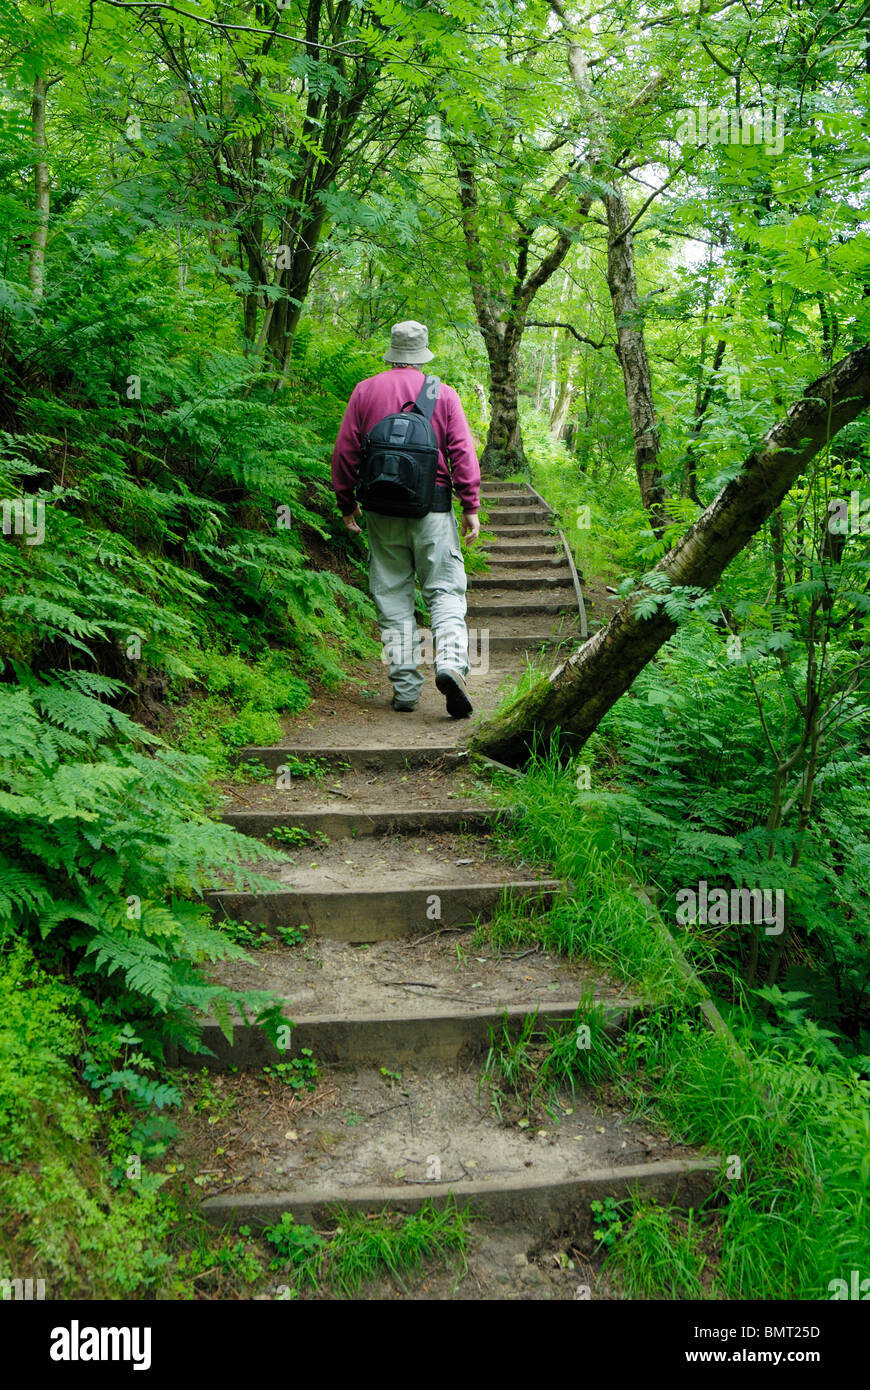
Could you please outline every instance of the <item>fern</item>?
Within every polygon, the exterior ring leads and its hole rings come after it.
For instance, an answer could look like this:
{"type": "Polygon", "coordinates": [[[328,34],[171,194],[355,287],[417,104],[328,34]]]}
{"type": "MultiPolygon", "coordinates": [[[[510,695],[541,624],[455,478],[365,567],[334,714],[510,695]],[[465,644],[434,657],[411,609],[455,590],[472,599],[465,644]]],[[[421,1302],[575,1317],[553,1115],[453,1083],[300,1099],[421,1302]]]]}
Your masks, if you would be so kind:
{"type": "MultiPolygon", "coordinates": [[[[99,675],[62,673],[47,681],[22,670],[23,684],[0,689],[0,940],[27,934],[33,942],[48,941],[67,956],[77,976],[104,999],[113,997],[139,1019],[148,1019],[154,1039],[180,1038],[196,1043],[195,1010],[216,998],[235,1001],[233,993],[208,984],[199,974],[201,964],[244,954],[190,897],[214,885],[217,878],[241,885],[266,886],[244,863],[251,853],[248,840],[205,816],[203,798],[205,760],[173,752],[100,697],[114,693],[115,685],[99,675]]],[[[269,995],[239,996],[259,1012],[274,1013],[276,1003],[269,995]]],[[[259,856],[280,855],[264,848],[259,856]]]]}

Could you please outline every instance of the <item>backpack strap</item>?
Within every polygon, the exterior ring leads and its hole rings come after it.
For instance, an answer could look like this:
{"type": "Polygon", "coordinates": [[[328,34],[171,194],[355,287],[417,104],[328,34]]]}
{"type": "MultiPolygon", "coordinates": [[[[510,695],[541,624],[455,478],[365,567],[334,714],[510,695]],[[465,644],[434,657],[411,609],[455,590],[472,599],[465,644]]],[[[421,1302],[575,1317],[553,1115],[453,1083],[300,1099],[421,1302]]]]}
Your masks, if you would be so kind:
{"type": "Polygon", "coordinates": [[[438,399],[441,384],[439,378],[433,375],[425,375],[423,384],[414,405],[415,409],[430,422],[438,399]]]}

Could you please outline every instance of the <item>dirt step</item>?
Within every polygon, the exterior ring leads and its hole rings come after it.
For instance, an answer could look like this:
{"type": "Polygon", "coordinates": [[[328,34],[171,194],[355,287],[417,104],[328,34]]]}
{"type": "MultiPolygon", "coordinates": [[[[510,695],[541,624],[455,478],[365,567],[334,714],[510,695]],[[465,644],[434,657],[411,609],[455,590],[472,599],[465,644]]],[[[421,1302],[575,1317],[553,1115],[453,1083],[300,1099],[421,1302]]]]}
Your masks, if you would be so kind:
{"type": "Polygon", "coordinates": [[[400,770],[437,764],[445,767],[460,766],[468,760],[468,753],[452,744],[429,741],[415,746],[409,743],[393,746],[372,745],[351,747],[318,743],[245,748],[240,755],[240,761],[257,762],[274,771],[282,767],[288,768],[292,779],[294,762],[304,767],[315,764],[320,771],[350,769],[364,771],[400,770]]]}
{"type": "Polygon", "coordinates": [[[557,615],[567,610],[576,611],[577,603],[575,592],[571,589],[549,595],[536,595],[533,590],[521,599],[515,596],[502,596],[496,593],[480,599],[474,598],[468,603],[468,617],[475,618],[508,615],[557,615]]]}
{"type": "Polygon", "coordinates": [[[562,880],[512,877],[498,881],[468,881],[456,886],[421,873],[419,886],[388,889],[298,889],[278,887],[272,892],[217,890],[206,894],[206,901],[219,914],[258,925],[275,934],[280,927],[309,927],[315,935],[351,942],[367,943],[418,934],[432,929],[470,926],[477,920],[486,920],[505,904],[522,903],[537,910],[547,910],[566,889],[562,880]]]}
{"type": "MultiPolygon", "coordinates": [[[[368,777],[394,773],[406,775],[449,773],[452,780],[445,793],[456,789],[455,780],[470,768],[469,759],[462,746],[477,722],[497,705],[515,679],[516,663],[509,654],[489,645],[490,621],[485,626],[472,624],[470,634],[471,669],[466,682],[475,711],[469,720],[449,718],[444,697],[435,689],[433,665],[426,659],[421,668],[424,682],[417,710],[401,715],[391,708],[392,688],[382,663],[373,663],[370,687],[349,696],[332,697],[328,692],[318,697],[304,716],[286,719],[284,738],[273,746],[241,749],[237,760],[271,772],[272,787],[316,784],[316,777],[304,777],[305,768],[332,782],[357,773],[368,777]],[[291,768],[278,777],[278,767],[291,768]]],[[[244,803],[231,809],[246,809],[244,803]]]]}
{"type": "Polygon", "coordinates": [[[495,635],[490,638],[490,650],[498,654],[508,653],[525,654],[559,649],[572,646],[577,639],[564,634],[560,635],[549,632],[531,632],[510,637],[495,635]]]}
{"type": "MultiPolygon", "coordinates": [[[[204,1218],[219,1228],[245,1225],[257,1230],[277,1224],[284,1212],[292,1212],[296,1223],[322,1229],[329,1224],[337,1205],[353,1211],[377,1213],[385,1207],[396,1213],[411,1214],[430,1202],[437,1210],[451,1204],[469,1208],[472,1215],[502,1224],[521,1222],[536,1240],[544,1232],[561,1233],[566,1227],[587,1222],[591,1203],[610,1197],[622,1201],[637,1190],[665,1207],[698,1208],[712,1195],[722,1163],[719,1158],[683,1158],[589,1169],[578,1176],[536,1178],[529,1174],[513,1179],[500,1176],[429,1183],[416,1179],[416,1185],[380,1183],[354,1185],[348,1181],[337,1187],[324,1178],[321,1184],[266,1192],[235,1190],[206,1198],[199,1208],[204,1218]]],[[[457,1135],[457,1145],[466,1136],[457,1135]]]]}
{"type": "MultiPolygon", "coordinates": [[[[355,890],[389,888],[398,893],[426,884],[452,886],[478,882],[503,883],[544,875],[530,875],[525,859],[508,845],[502,847],[488,834],[432,833],[425,838],[395,834],[358,844],[345,842],[291,847],[283,860],[251,859],[256,868],[277,885],[307,893],[318,889],[355,890]]],[[[252,857],[258,848],[252,841],[252,857]]]]}
{"type": "Polygon", "coordinates": [[[205,1062],[210,1068],[253,1067],[299,1055],[307,1047],[323,1062],[359,1065],[420,1063],[424,1060],[446,1062],[479,1054],[489,1046],[490,1027],[499,1028],[506,1012],[513,1030],[519,1030],[529,1016],[537,1015],[535,1037],[548,1025],[572,1020],[581,1001],[593,997],[604,1010],[612,1034],[624,1028],[629,1018],[647,1007],[622,987],[587,968],[536,952],[499,953],[488,946],[476,947],[454,934],[437,933],[414,940],[384,941],[362,948],[323,939],[302,946],[253,951],[250,961],[222,962],[209,968],[209,978],[239,991],[267,989],[286,1000],[285,1016],[294,1022],[279,1051],[262,1030],[237,1020],[231,1044],[213,1019],[206,1024],[203,1039],[216,1055],[205,1062]]]}
{"type": "Polygon", "coordinates": [[[696,1203],[708,1194],[719,1163],[650,1132],[647,1125],[612,1107],[605,1111],[582,1091],[566,1096],[536,1129],[498,1123],[476,1068],[404,1069],[396,1080],[371,1067],[350,1074],[326,1073],[313,1096],[283,1100],[272,1086],[248,1075],[221,1078],[224,1096],[237,1098],[235,1109],[210,1126],[207,1115],[193,1116],[180,1148],[186,1169],[206,1178],[203,1214],[219,1223],[234,1221],[261,1227],[290,1210],[300,1224],[323,1225],[329,1205],[413,1211],[429,1198],[443,1204],[451,1194],[475,1213],[502,1220],[523,1220],[538,1228],[561,1223],[603,1195],[624,1196],[636,1182],[664,1200],[696,1203]],[[233,1190],[223,1180],[229,1166],[233,1171],[233,1190]]]}
{"type": "Polygon", "coordinates": [[[483,806],[470,802],[438,806],[407,808],[394,802],[390,805],[346,806],[339,810],[333,806],[320,809],[291,811],[273,810],[241,810],[225,812],[222,817],[223,821],[243,833],[258,838],[267,838],[274,830],[283,828],[294,829],[312,836],[325,835],[332,839],[340,839],[400,833],[449,832],[464,830],[470,833],[480,833],[490,827],[504,813],[494,806],[483,806]]]}
{"type": "MultiPolygon", "coordinates": [[[[517,571],[530,571],[530,578],[534,577],[535,572],[541,572],[545,574],[549,571],[564,568],[565,564],[564,555],[545,554],[538,556],[521,552],[512,558],[493,556],[489,568],[489,574],[494,576],[504,573],[512,575],[517,571]]],[[[494,548],[490,546],[486,554],[490,556],[494,548]]],[[[515,550],[516,546],[509,549],[515,550]]]]}
{"type": "Polygon", "coordinates": [[[492,534],[495,539],[495,545],[509,545],[514,541],[540,541],[545,545],[553,536],[553,528],[548,525],[501,525],[492,529],[492,534]]]}
{"type": "Polygon", "coordinates": [[[497,480],[482,481],[481,488],[481,494],[485,496],[496,495],[501,492],[513,495],[533,496],[527,484],[497,480]]]}
{"type": "Polygon", "coordinates": [[[289,785],[276,788],[272,779],[257,783],[239,781],[221,783],[225,798],[224,811],[246,811],[294,813],[344,811],[351,807],[362,812],[387,805],[404,810],[410,810],[452,805],[471,808],[487,805],[492,799],[491,786],[472,768],[454,770],[436,765],[397,774],[393,771],[373,772],[348,769],[338,773],[309,778],[293,777],[289,785]]]}
{"type": "Polygon", "coordinates": [[[550,642],[556,637],[563,637],[567,640],[575,640],[579,630],[575,599],[569,612],[560,606],[557,614],[533,614],[525,615],[509,608],[500,610],[481,621],[481,631],[487,633],[490,649],[495,640],[502,636],[511,639],[524,639],[541,634],[550,642]]]}
{"type": "Polygon", "coordinates": [[[561,542],[555,536],[548,540],[544,538],[533,538],[525,542],[519,539],[511,541],[496,541],[485,546],[485,553],[497,559],[532,557],[539,563],[549,560],[553,552],[562,552],[561,542]]]}
{"type": "Polygon", "coordinates": [[[492,573],[485,575],[476,575],[469,580],[468,592],[499,589],[529,591],[530,587],[551,589],[563,586],[570,589],[572,582],[572,576],[569,568],[562,567],[549,573],[543,570],[514,574],[504,574],[492,573]]]}
{"type": "MultiPolygon", "coordinates": [[[[239,1020],[233,1023],[233,1041],[229,1042],[219,1025],[211,1019],[202,1026],[202,1041],[214,1056],[179,1053],[180,1064],[216,1071],[258,1068],[300,1056],[305,1048],[322,1062],[344,1066],[387,1065],[394,1068],[431,1062],[441,1064],[478,1057],[487,1053],[493,1029],[499,1034],[505,1023],[514,1037],[519,1035],[530,1014],[538,1014],[533,1036],[542,1036],[547,1026],[571,1025],[578,1006],[577,996],[547,1000],[537,1005],[480,1005],[476,1011],[458,1012],[455,1007],[439,1010],[431,1005],[426,1013],[404,1012],[398,1007],[388,1016],[378,1013],[349,1016],[346,1012],[310,1015],[301,1011],[293,999],[288,1000],[286,1016],[294,1021],[286,1048],[277,1049],[262,1029],[239,1020]]],[[[624,1030],[634,1011],[605,1005],[606,1030],[614,1034],[624,1030]]],[[[267,976],[258,987],[273,990],[273,981],[267,976]]]]}
{"type": "Polygon", "coordinates": [[[551,523],[551,514],[541,507],[512,507],[508,508],[494,507],[489,509],[486,524],[489,529],[499,529],[503,526],[517,527],[523,524],[543,526],[544,523],[551,523]]]}

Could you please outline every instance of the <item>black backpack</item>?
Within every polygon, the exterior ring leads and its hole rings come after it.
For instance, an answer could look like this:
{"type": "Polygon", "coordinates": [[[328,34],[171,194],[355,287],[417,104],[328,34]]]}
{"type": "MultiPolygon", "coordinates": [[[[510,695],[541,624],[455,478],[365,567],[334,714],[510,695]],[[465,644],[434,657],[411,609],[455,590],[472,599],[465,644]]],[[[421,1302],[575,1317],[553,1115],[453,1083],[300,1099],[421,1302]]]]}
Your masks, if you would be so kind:
{"type": "Polygon", "coordinates": [[[415,402],[406,404],[401,411],[388,415],[375,424],[363,442],[357,497],[362,509],[390,516],[405,517],[423,517],[432,509],[440,445],[431,422],[441,383],[437,377],[427,375],[415,402]]]}

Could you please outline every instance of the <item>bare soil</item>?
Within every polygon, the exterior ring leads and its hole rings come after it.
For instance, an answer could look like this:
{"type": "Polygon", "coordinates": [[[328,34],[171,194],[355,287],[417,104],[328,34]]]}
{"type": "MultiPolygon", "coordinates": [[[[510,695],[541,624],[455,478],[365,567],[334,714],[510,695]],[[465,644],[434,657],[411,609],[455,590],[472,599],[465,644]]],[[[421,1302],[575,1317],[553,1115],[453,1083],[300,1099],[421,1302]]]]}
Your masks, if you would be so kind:
{"type": "Polygon", "coordinates": [[[376,890],[400,893],[407,889],[477,883],[507,883],[547,877],[546,869],[498,847],[489,836],[475,835],[436,834],[430,831],[423,835],[394,835],[336,840],[327,846],[304,847],[287,855],[283,862],[265,861],[252,857],[251,866],[285,887],[307,893],[376,890]]]}
{"type": "Polygon", "coordinates": [[[289,1000],[296,1017],[333,1014],[358,1015],[426,1014],[445,1005],[457,1016],[516,1006],[527,1006],[530,1013],[539,1005],[566,1002],[575,1008],[583,990],[594,990],[595,999],[615,1005],[632,1002],[633,994],[617,982],[602,977],[585,964],[568,962],[533,948],[510,953],[496,953],[490,947],[474,946],[469,933],[376,942],[362,948],[320,937],[298,946],[253,953],[251,961],[222,962],[210,968],[210,977],[236,990],[269,989],[289,1000]]]}
{"type": "Polygon", "coordinates": [[[392,1187],[440,1182],[448,1189],[464,1181],[537,1179],[561,1182],[615,1166],[690,1156],[693,1151],[673,1143],[610,1103],[599,1102],[590,1091],[566,1092],[528,1127],[498,1122],[477,1066],[404,1071],[386,1076],[375,1068],[324,1071],[314,1091],[298,1094],[274,1077],[259,1075],[219,1075],[212,1078],[215,1090],[227,1100],[227,1112],[188,1110],[178,1153],[188,1175],[195,1175],[204,1196],[225,1192],[301,1192],[327,1188],[337,1196],[376,1185],[392,1187]],[[435,1158],[441,1177],[431,1178],[435,1158]]]}

